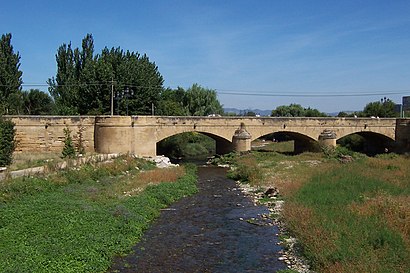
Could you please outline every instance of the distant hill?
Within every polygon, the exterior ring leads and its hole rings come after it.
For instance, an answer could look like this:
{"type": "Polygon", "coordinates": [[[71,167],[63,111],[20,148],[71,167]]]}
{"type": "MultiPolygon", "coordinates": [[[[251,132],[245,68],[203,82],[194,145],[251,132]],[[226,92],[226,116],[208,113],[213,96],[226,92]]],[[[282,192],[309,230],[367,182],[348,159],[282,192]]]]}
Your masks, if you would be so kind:
{"type": "Polygon", "coordinates": [[[234,113],[237,115],[242,115],[248,112],[253,112],[257,114],[257,115],[264,116],[270,116],[272,110],[268,110],[252,109],[246,109],[228,108],[224,108],[224,112],[227,113],[234,113]]]}
{"type": "MultiPolygon", "coordinates": [[[[245,114],[250,111],[251,111],[261,116],[270,116],[272,111],[273,110],[269,110],[251,109],[246,109],[228,108],[224,108],[224,112],[227,113],[234,113],[237,115],[241,115],[245,114]]],[[[331,117],[335,117],[340,113],[338,112],[333,112],[331,113],[325,113],[329,116],[331,117]]],[[[356,111],[342,111],[348,114],[351,114],[355,112],[356,111]]]]}

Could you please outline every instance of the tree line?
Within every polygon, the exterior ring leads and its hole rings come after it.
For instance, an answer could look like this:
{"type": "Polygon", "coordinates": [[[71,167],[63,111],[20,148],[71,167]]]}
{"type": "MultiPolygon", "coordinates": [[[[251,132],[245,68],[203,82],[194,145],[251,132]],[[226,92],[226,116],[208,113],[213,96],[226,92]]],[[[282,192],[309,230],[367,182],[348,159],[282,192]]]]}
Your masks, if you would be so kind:
{"type": "Polygon", "coordinates": [[[49,114],[64,115],[102,115],[106,114],[131,115],[157,114],[164,115],[208,115],[214,113],[223,114],[222,106],[218,101],[216,91],[194,84],[186,90],[180,87],[173,89],[163,87],[164,80],[155,63],[151,61],[147,55],[124,50],[119,47],[106,48],[96,55],[94,48],[94,40],[92,34],[87,34],[82,41],[81,48],[74,48],[71,43],[64,43],[57,49],[56,58],[57,71],[55,75],[47,80],[49,94],[38,89],[22,90],[22,72],[20,68],[20,54],[14,51],[11,41],[12,34],[5,34],[1,36],[0,47],[0,114],[10,114],[45,115],[49,114]]]}
{"type": "MultiPolygon", "coordinates": [[[[119,115],[144,115],[149,114],[183,116],[187,115],[200,116],[225,114],[219,101],[215,90],[206,88],[196,84],[185,90],[181,87],[174,89],[163,87],[164,80],[156,64],[150,60],[146,54],[124,50],[119,47],[105,48],[99,53],[95,53],[93,35],[88,33],[83,39],[80,48],[74,48],[71,43],[64,43],[57,49],[56,58],[57,74],[47,80],[49,93],[36,89],[22,90],[22,77],[23,73],[20,69],[20,54],[15,52],[11,43],[12,35],[8,33],[1,36],[0,45],[0,114],[35,115],[105,115],[113,113],[119,115]]],[[[340,112],[338,116],[379,117],[395,117],[400,115],[394,111],[395,103],[389,99],[384,98],[380,101],[368,103],[362,111],[351,113],[340,112]]],[[[322,117],[328,115],[316,109],[302,107],[299,103],[279,106],[271,112],[271,116],[298,117],[322,117]]],[[[257,113],[249,111],[246,116],[253,116],[257,113]]]]}

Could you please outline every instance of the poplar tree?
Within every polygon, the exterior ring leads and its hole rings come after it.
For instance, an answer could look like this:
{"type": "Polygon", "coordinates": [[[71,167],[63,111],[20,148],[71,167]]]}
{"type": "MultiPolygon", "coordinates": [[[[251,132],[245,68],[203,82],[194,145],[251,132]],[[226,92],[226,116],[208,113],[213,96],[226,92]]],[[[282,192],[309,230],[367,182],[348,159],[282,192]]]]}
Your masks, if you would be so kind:
{"type": "Polygon", "coordinates": [[[8,33],[1,36],[0,43],[0,114],[19,114],[20,104],[19,93],[20,95],[22,80],[22,71],[20,71],[20,57],[19,52],[15,53],[11,44],[12,34],[8,33]]]}
{"type": "Polygon", "coordinates": [[[146,54],[141,55],[137,52],[125,51],[118,47],[109,49],[105,47],[100,54],[94,55],[94,41],[92,35],[88,34],[83,40],[81,49],[77,48],[73,49],[71,43],[61,45],[56,54],[57,68],[56,77],[48,80],[50,86],[49,90],[56,103],[56,107],[59,114],[109,114],[111,109],[111,97],[113,86],[115,90],[115,113],[124,114],[128,111],[129,115],[142,114],[150,114],[152,105],[158,103],[163,87],[163,79],[155,63],[151,62],[146,54]]]}

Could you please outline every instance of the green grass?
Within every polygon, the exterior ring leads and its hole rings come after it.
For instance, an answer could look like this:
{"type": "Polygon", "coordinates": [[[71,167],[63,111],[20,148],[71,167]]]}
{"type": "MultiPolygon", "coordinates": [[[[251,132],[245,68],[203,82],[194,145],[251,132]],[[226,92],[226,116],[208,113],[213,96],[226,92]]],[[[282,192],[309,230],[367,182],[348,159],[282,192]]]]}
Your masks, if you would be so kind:
{"type": "Polygon", "coordinates": [[[113,256],[130,251],[131,247],[138,241],[144,231],[159,214],[160,209],[165,207],[182,197],[196,192],[196,183],[195,168],[186,168],[186,174],[173,183],[165,182],[149,186],[139,194],[131,196],[125,196],[121,194],[131,183],[138,179],[135,166],[138,165],[142,168],[153,168],[148,165],[144,167],[142,162],[136,163],[119,159],[115,165],[100,167],[86,165],[78,171],[67,171],[60,175],[46,178],[28,178],[2,183],[0,189],[2,200],[0,204],[0,272],[105,272],[109,267],[113,256]]]}
{"type": "Polygon", "coordinates": [[[375,211],[359,214],[355,208],[360,208],[367,202],[381,196],[395,198],[399,196],[408,196],[410,187],[404,187],[386,182],[375,177],[363,176],[365,164],[355,163],[357,165],[340,168],[315,176],[308,182],[288,201],[294,206],[301,207],[313,212],[311,217],[288,219],[291,227],[302,244],[307,257],[319,271],[328,272],[336,271],[347,272],[406,272],[410,267],[409,247],[404,240],[409,239],[387,223],[390,222],[381,211],[375,211]],[[320,238],[325,238],[322,245],[320,239],[311,237],[313,232],[320,238]],[[301,227],[306,225],[310,227],[301,229],[301,227]],[[300,221],[307,222],[300,226],[300,221]]]}
{"type": "Polygon", "coordinates": [[[304,254],[308,259],[316,272],[410,272],[410,231],[409,227],[410,217],[410,160],[407,156],[387,155],[372,158],[353,153],[353,162],[343,164],[331,157],[321,153],[305,153],[295,156],[288,156],[276,153],[253,152],[232,159],[236,168],[231,174],[235,178],[262,187],[277,187],[285,204],[282,216],[289,232],[298,239],[304,254]]]}
{"type": "Polygon", "coordinates": [[[290,153],[294,152],[294,141],[290,141],[276,142],[266,141],[264,142],[259,140],[255,140],[252,144],[255,146],[251,150],[266,152],[290,153]]]}

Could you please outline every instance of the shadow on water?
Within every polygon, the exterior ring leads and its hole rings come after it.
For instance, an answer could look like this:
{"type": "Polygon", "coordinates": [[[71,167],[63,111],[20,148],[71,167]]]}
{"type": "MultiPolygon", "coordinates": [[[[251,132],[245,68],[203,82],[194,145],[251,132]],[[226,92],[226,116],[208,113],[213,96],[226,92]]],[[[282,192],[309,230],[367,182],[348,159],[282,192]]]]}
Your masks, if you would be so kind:
{"type": "Polygon", "coordinates": [[[244,196],[234,181],[226,178],[226,169],[211,167],[198,167],[198,178],[199,193],[181,200],[163,211],[158,219],[144,235],[141,241],[133,247],[133,252],[127,256],[115,259],[110,272],[274,272],[281,269],[286,269],[286,265],[278,260],[280,248],[277,244],[277,227],[265,224],[259,225],[247,220],[253,218],[262,221],[261,214],[268,213],[267,207],[255,206],[249,198],[244,196]]]}
{"type": "Polygon", "coordinates": [[[170,159],[171,163],[176,164],[189,164],[187,163],[198,165],[196,166],[200,166],[205,165],[210,157],[210,155],[198,155],[200,156],[190,157],[184,157],[176,158],[170,157],[170,159]]]}

